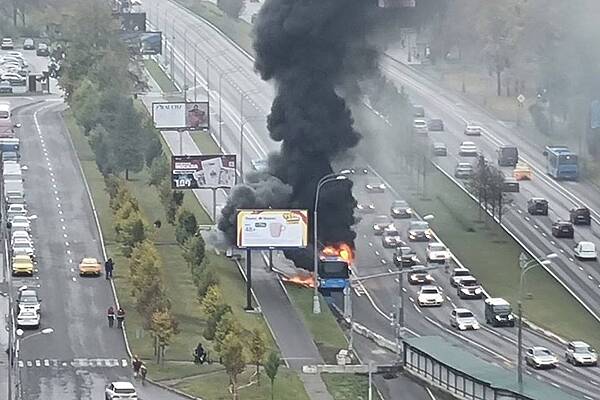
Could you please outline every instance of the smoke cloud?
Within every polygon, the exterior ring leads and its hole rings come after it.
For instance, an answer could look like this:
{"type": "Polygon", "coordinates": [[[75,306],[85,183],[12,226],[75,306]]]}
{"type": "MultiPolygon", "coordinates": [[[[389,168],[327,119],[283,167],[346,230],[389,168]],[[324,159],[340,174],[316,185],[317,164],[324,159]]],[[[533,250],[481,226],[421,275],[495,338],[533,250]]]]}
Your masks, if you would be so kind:
{"type": "MultiPolygon", "coordinates": [[[[251,182],[234,189],[223,212],[219,227],[231,239],[235,239],[235,212],[237,208],[270,207],[313,209],[316,187],[320,178],[333,172],[331,161],[344,157],[348,150],[357,145],[361,137],[354,127],[354,122],[346,100],[359,98],[361,81],[366,76],[377,72],[377,50],[366,41],[376,2],[361,0],[267,0],[260,11],[255,27],[256,69],[264,80],[274,80],[277,90],[267,124],[272,139],[281,142],[281,151],[269,157],[268,173],[254,175],[251,182]]],[[[351,193],[352,181],[336,181],[323,187],[319,200],[319,240],[324,244],[347,243],[354,247],[355,234],[352,229],[356,202],[351,193]]],[[[311,268],[312,260],[311,251],[290,251],[285,254],[298,266],[311,268]]]]}

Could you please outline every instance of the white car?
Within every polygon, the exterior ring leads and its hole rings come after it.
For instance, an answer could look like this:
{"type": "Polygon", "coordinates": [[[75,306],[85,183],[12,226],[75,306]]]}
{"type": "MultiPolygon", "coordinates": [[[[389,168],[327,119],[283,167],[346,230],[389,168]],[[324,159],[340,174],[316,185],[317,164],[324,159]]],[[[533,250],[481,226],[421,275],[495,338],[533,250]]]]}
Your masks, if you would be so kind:
{"type": "Polygon", "coordinates": [[[41,318],[39,313],[32,309],[25,308],[21,309],[17,317],[17,326],[20,328],[31,328],[35,329],[39,328],[41,318]]]}
{"type": "Polygon", "coordinates": [[[462,331],[464,330],[471,329],[476,330],[480,329],[480,325],[477,320],[473,313],[469,310],[464,308],[456,308],[451,312],[450,321],[450,325],[462,331]]]}
{"type": "Polygon", "coordinates": [[[31,241],[31,239],[30,235],[27,231],[21,230],[17,230],[19,231],[13,231],[12,234],[11,240],[14,241],[16,240],[14,239],[24,239],[30,241],[31,241]]]}
{"type": "Polygon", "coordinates": [[[27,255],[33,258],[34,256],[35,250],[32,243],[27,239],[22,238],[18,238],[13,240],[11,244],[12,248],[12,252],[13,256],[16,255],[27,255]]]}
{"type": "Polygon", "coordinates": [[[15,72],[7,72],[3,74],[0,77],[1,80],[10,82],[12,84],[17,83],[21,83],[26,80],[24,77],[15,72]]]}
{"type": "Polygon", "coordinates": [[[14,49],[14,44],[12,39],[10,38],[3,38],[1,44],[0,43],[0,48],[3,50],[10,50],[14,49]]]}
{"type": "Polygon", "coordinates": [[[426,120],[424,119],[414,119],[413,124],[413,129],[414,133],[421,134],[427,134],[428,132],[428,125],[426,120]]]}
{"type": "Polygon", "coordinates": [[[26,216],[27,214],[27,210],[24,204],[11,204],[8,209],[6,214],[9,221],[12,223],[12,218],[15,216],[26,216]]]}
{"type": "Polygon", "coordinates": [[[17,310],[19,313],[24,310],[32,310],[38,313],[41,313],[41,301],[38,296],[36,291],[32,289],[24,289],[19,291],[17,297],[16,301],[17,305],[17,310]]]}
{"type": "Polygon", "coordinates": [[[470,271],[466,268],[462,267],[458,267],[453,269],[453,271],[450,278],[450,282],[453,287],[457,287],[459,283],[462,278],[470,277],[472,276],[470,271]]]}
{"type": "Polygon", "coordinates": [[[574,254],[577,259],[582,260],[597,260],[597,254],[595,246],[593,242],[582,241],[577,243],[577,244],[574,248],[574,254]]]}
{"type": "Polygon", "coordinates": [[[587,365],[596,366],[598,361],[598,357],[596,351],[590,346],[586,343],[582,341],[575,341],[568,343],[566,352],[565,353],[565,357],[567,361],[575,366],[582,366],[587,365]]]}
{"type": "Polygon", "coordinates": [[[559,360],[551,351],[544,347],[540,346],[535,346],[528,349],[525,354],[525,360],[527,364],[532,367],[537,369],[546,368],[554,368],[558,366],[559,360]]]}
{"type": "Polygon", "coordinates": [[[469,157],[473,157],[477,156],[478,152],[478,151],[477,147],[475,143],[470,141],[465,141],[461,143],[459,150],[459,156],[469,157]]]}
{"type": "Polygon", "coordinates": [[[106,387],[105,392],[105,399],[108,400],[119,399],[134,400],[138,400],[138,396],[135,387],[129,382],[112,382],[106,387]]]}
{"type": "Polygon", "coordinates": [[[369,183],[365,185],[365,188],[367,192],[376,193],[384,193],[386,188],[385,184],[381,183],[369,183]]]}
{"type": "Polygon", "coordinates": [[[442,306],[444,299],[443,295],[441,291],[438,287],[431,285],[422,286],[418,293],[417,302],[420,307],[431,306],[442,306]]]}
{"type": "Polygon", "coordinates": [[[434,242],[427,245],[426,255],[428,262],[440,263],[444,263],[448,262],[451,257],[450,252],[446,246],[439,242],[434,242]]]}
{"type": "Polygon", "coordinates": [[[482,132],[482,129],[480,125],[476,122],[468,122],[465,128],[464,133],[465,135],[470,136],[480,136],[482,132]]]}
{"type": "Polygon", "coordinates": [[[29,217],[22,215],[15,215],[12,219],[12,223],[17,223],[21,222],[26,223],[30,223],[31,219],[29,217]]]}
{"type": "Polygon", "coordinates": [[[31,232],[31,226],[29,222],[13,222],[11,228],[12,233],[19,231],[23,231],[29,233],[31,232]]]}

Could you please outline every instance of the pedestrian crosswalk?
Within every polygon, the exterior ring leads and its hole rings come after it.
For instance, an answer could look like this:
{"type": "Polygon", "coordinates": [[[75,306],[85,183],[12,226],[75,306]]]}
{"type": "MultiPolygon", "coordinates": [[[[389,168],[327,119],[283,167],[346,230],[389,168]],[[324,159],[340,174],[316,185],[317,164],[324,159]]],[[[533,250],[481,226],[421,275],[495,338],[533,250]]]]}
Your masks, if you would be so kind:
{"type": "Polygon", "coordinates": [[[76,368],[80,369],[89,368],[110,368],[119,367],[124,368],[128,366],[128,359],[119,359],[111,358],[113,359],[91,358],[77,358],[72,360],[45,359],[25,360],[19,360],[18,364],[20,368],[56,368],[54,369],[63,368],[76,368]]]}

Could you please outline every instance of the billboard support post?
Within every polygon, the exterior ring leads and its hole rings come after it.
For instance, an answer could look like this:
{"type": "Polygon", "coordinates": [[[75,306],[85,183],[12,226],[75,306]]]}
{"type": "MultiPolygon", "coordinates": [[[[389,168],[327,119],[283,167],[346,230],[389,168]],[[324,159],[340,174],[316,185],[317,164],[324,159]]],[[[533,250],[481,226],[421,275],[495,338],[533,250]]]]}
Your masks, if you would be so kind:
{"type": "Polygon", "coordinates": [[[246,306],[244,309],[247,311],[253,311],[251,293],[252,288],[251,267],[251,250],[249,247],[246,252],[246,268],[247,266],[246,275],[246,306]]]}
{"type": "Polygon", "coordinates": [[[195,43],[194,45],[194,54],[193,63],[194,67],[193,68],[193,75],[194,95],[194,102],[198,101],[197,100],[197,47],[195,43]]]}
{"type": "Polygon", "coordinates": [[[212,204],[213,208],[212,213],[213,217],[213,221],[216,226],[217,223],[217,217],[216,213],[217,213],[216,209],[217,193],[217,189],[218,188],[214,187],[212,189],[213,200],[212,204]]]}
{"type": "Polygon", "coordinates": [[[269,248],[269,271],[272,272],[273,270],[273,248],[269,248]]]}

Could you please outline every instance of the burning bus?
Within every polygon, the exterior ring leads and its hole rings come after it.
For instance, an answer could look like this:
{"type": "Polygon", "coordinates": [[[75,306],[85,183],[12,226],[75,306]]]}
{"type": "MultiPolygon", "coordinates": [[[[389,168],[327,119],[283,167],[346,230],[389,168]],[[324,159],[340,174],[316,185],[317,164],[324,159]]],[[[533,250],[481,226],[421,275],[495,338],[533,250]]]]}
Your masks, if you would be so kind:
{"type": "Polygon", "coordinates": [[[351,247],[345,244],[337,246],[328,246],[323,249],[321,253],[318,265],[318,283],[319,291],[325,295],[335,291],[343,291],[349,284],[350,269],[353,259],[353,251],[351,247]]]}

